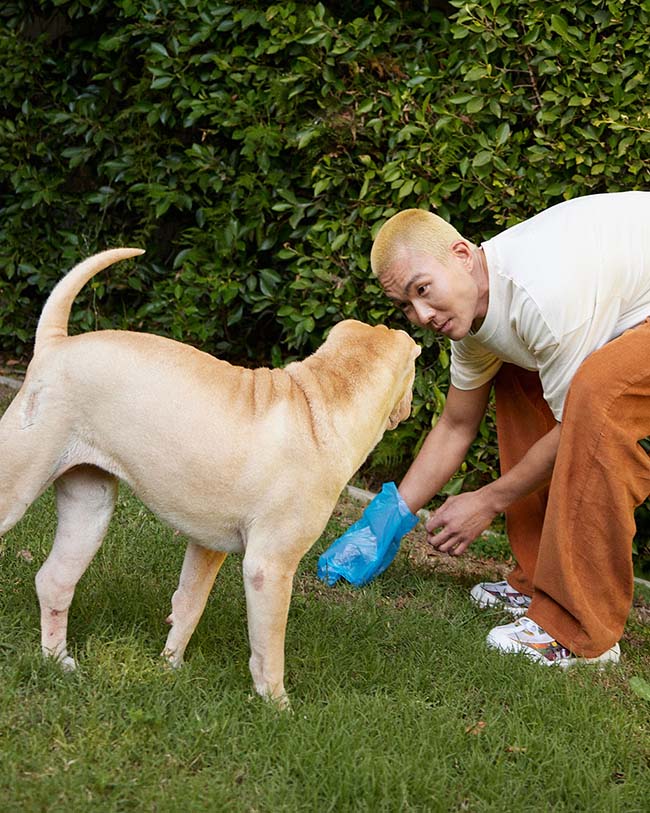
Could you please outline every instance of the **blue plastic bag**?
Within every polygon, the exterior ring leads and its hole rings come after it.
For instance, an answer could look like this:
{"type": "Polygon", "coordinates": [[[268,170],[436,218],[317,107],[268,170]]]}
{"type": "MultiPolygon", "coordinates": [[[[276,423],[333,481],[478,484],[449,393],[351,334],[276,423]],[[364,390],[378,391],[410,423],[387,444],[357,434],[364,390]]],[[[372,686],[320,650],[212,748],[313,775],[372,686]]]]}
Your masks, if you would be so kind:
{"type": "Polygon", "coordinates": [[[356,586],[363,586],[387,569],[399,550],[401,538],[417,524],[419,518],[411,512],[398,491],[394,482],[384,484],[381,491],[366,508],[360,520],[355,523],[318,558],[317,574],[319,578],[330,586],[336,583],[341,577],[356,586]]]}

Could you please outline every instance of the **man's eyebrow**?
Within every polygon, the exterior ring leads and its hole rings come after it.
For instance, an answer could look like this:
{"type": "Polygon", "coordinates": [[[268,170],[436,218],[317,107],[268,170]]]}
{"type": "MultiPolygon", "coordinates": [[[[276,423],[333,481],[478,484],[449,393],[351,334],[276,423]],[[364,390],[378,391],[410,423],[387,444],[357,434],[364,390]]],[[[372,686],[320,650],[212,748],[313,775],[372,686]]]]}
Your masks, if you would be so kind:
{"type": "Polygon", "coordinates": [[[403,296],[391,296],[390,294],[386,294],[389,300],[396,305],[401,306],[408,305],[410,293],[410,288],[426,275],[421,272],[415,272],[403,288],[403,296]]]}

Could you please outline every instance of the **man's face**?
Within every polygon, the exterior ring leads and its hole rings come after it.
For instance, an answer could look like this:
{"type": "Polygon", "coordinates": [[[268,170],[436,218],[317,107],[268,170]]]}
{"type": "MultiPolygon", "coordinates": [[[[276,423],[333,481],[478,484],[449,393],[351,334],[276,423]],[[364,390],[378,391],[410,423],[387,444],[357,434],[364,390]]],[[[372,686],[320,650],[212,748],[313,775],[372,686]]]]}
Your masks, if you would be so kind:
{"type": "Polygon", "coordinates": [[[472,264],[471,253],[458,256],[451,251],[448,263],[443,265],[430,254],[417,251],[403,252],[380,278],[380,282],[387,296],[401,309],[413,324],[444,334],[453,340],[462,339],[470,330],[477,315],[478,297],[478,287],[471,272],[472,264]]]}

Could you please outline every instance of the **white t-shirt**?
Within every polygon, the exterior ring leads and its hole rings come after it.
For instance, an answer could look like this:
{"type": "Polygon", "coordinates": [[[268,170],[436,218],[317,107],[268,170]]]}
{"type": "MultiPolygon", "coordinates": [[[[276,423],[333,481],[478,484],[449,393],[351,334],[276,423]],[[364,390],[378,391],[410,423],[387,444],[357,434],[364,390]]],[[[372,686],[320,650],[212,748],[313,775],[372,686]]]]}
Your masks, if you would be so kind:
{"type": "Polygon", "coordinates": [[[471,391],[491,379],[504,361],[539,372],[545,398],[556,419],[560,420],[568,387],[580,364],[590,353],[650,316],[650,192],[623,192],[582,197],[561,203],[507,230],[483,244],[489,272],[489,305],[484,321],[479,330],[452,344],[451,365],[451,383],[459,389],[471,391]]]}

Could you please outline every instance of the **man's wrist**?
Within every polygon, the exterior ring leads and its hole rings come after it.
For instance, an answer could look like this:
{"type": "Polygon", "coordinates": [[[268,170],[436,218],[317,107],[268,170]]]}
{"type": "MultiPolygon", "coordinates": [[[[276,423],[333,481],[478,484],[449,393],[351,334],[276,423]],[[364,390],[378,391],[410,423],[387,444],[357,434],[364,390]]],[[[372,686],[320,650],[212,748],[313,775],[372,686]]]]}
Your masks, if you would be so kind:
{"type": "Polygon", "coordinates": [[[483,496],[487,505],[494,515],[504,512],[514,499],[512,497],[504,487],[503,478],[498,479],[487,485],[482,488],[483,496]]]}

